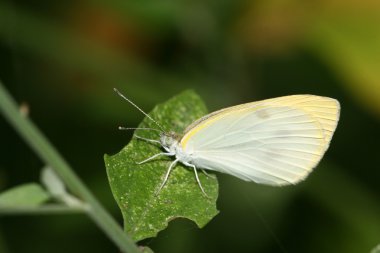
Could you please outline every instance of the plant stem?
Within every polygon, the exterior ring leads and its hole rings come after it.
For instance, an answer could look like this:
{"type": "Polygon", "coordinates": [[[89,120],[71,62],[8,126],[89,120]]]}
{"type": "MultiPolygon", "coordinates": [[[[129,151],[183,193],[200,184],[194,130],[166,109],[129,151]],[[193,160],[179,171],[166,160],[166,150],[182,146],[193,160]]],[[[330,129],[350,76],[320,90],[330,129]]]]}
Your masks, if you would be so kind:
{"type": "Polygon", "coordinates": [[[65,183],[69,190],[75,194],[85,202],[89,206],[89,210],[87,212],[93,220],[115,243],[123,252],[134,253],[140,252],[137,246],[129,236],[124,233],[122,229],[112,217],[101,205],[80,179],[74,172],[68,164],[35,125],[26,117],[19,112],[17,104],[6,90],[0,81],[0,110],[5,117],[29,145],[47,165],[51,166],[62,179],[65,183]]]}
{"type": "Polygon", "coordinates": [[[14,215],[34,215],[61,214],[77,214],[86,213],[87,210],[83,208],[70,207],[62,205],[58,205],[50,204],[49,205],[45,205],[36,207],[7,207],[3,208],[3,206],[0,210],[0,216],[5,216],[5,215],[9,216],[14,215]]]}

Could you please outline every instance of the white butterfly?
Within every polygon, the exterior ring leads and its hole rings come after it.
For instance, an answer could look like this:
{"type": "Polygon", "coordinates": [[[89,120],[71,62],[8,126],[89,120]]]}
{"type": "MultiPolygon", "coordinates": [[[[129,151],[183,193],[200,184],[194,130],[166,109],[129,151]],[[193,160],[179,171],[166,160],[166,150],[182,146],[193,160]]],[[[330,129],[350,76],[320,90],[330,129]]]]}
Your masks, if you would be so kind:
{"type": "Polygon", "coordinates": [[[197,168],[226,173],[247,181],[252,181],[263,184],[277,186],[296,184],[306,178],[311,171],[319,162],[328,148],[339,119],[340,111],[340,104],[336,99],[312,95],[293,95],[259,101],[226,108],[207,115],[199,119],[186,128],[182,136],[172,132],[165,132],[159,124],[132,102],[115,89],[117,93],[133,105],[158,125],[162,129],[159,140],[150,140],[138,137],[150,142],[159,143],[166,152],[156,154],[140,163],[144,163],[162,155],[176,157],[170,165],[163,181],[158,191],[162,189],[167,181],[171,171],[178,162],[193,168],[195,173],[196,179],[202,192],[206,194],[198,178],[197,168]]]}

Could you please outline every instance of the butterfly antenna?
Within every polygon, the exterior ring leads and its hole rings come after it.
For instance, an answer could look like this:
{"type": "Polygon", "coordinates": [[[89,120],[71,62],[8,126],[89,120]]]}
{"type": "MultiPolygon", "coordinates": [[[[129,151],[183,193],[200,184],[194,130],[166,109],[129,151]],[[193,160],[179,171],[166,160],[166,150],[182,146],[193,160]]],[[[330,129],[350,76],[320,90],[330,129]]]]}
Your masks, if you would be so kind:
{"type": "Polygon", "coordinates": [[[164,128],[155,120],[150,116],[146,113],[139,107],[129,99],[126,97],[120,92],[115,88],[114,87],[114,91],[120,96],[132,105],[147,117],[153,122],[160,128],[162,132],[165,132],[164,128]]]}
{"type": "Polygon", "coordinates": [[[163,133],[161,130],[152,128],[130,128],[119,126],[118,129],[121,130],[151,130],[156,131],[162,133],[163,133]]]}

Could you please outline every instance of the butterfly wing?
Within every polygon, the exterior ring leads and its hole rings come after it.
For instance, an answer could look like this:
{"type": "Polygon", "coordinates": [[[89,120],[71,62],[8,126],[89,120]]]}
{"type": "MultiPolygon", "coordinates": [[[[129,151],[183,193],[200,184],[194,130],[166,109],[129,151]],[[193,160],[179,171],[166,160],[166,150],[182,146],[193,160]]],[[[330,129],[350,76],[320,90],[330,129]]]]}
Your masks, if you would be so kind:
{"type": "Polygon", "coordinates": [[[304,179],[318,163],[327,149],[338,122],[340,110],[339,102],[334,99],[310,95],[293,95],[250,103],[227,108],[207,115],[188,127],[181,141],[182,150],[191,155],[192,163],[200,168],[218,171],[233,175],[244,180],[273,185],[279,185],[294,184],[304,179]]]}

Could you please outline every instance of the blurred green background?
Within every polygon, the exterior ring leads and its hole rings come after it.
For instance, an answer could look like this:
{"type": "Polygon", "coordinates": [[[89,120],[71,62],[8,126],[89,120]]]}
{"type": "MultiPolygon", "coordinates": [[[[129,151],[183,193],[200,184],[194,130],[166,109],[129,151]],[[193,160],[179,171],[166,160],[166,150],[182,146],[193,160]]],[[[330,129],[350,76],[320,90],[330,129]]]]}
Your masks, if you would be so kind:
{"type": "MultiPolygon", "coordinates": [[[[190,221],[176,220],[156,238],[141,242],[157,252],[290,252],[368,252],[380,242],[380,147],[378,143],[380,134],[380,2],[368,0],[322,0],[318,1],[278,0],[171,1],[167,0],[51,1],[42,0],[14,1],[0,0],[0,77],[17,101],[29,108],[29,116],[44,132],[109,211],[121,222],[121,215],[112,197],[106,176],[103,155],[117,153],[129,140],[132,134],[117,130],[118,125],[134,127],[144,118],[138,111],[114,94],[112,88],[117,87],[146,111],[185,89],[194,89],[203,97],[210,111],[245,102],[292,94],[313,94],[334,97],[340,101],[342,108],[341,119],[329,150],[320,164],[306,181],[294,187],[274,188],[245,182],[227,175],[218,175],[220,183],[219,215],[201,231],[190,221]]],[[[0,253],[39,252],[120,252],[85,215],[59,215],[55,216],[14,216],[0,217],[0,253]]],[[[0,191],[22,183],[39,180],[39,172],[43,164],[2,117],[0,123],[0,191]]]]}

